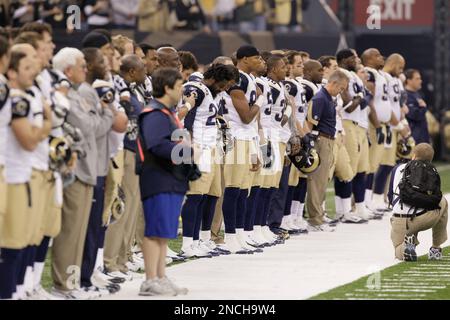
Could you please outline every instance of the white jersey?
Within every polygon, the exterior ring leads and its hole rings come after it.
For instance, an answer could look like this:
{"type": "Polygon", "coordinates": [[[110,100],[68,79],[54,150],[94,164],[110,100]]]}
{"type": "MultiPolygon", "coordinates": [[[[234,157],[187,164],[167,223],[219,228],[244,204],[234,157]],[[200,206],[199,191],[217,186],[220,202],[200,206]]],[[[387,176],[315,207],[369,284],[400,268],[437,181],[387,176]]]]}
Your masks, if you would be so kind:
{"type": "Polygon", "coordinates": [[[264,138],[270,138],[270,131],[272,127],[272,118],[271,114],[272,110],[272,103],[273,105],[271,89],[268,83],[268,79],[264,77],[256,77],[256,82],[261,91],[264,98],[264,102],[261,107],[260,112],[260,123],[262,127],[264,134],[264,138]]]}
{"type": "MultiPolygon", "coordinates": [[[[364,83],[353,71],[349,71],[345,69],[340,68],[340,70],[346,74],[349,79],[349,83],[348,92],[351,98],[359,95],[364,94],[364,83]]],[[[366,112],[362,110],[359,104],[353,112],[346,112],[345,109],[342,112],[342,120],[349,120],[354,122],[359,123],[360,119],[362,115],[361,114],[366,112]]]]}
{"type": "Polygon", "coordinates": [[[200,82],[189,82],[184,85],[184,95],[189,96],[192,92],[195,97],[195,104],[184,119],[184,125],[192,134],[194,144],[211,147],[216,147],[217,134],[216,117],[218,113],[218,107],[212,94],[206,85],[200,82]]]}
{"type": "MultiPolygon", "coordinates": [[[[47,101],[46,100],[42,93],[40,88],[36,85],[26,92],[32,97],[31,104],[31,110],[33,117],[32,123],[34,127],[42,128],[44,123],[44,107],[43,103],[47,101]]],[[[49,143],[48,139],[44,139],[43,141],[39,142],[36,148],[32,153],[32,167],[37,170],[46,171],[49,169],[49,143]]]]}
{"type": "MultiPolygon", "coordinates": [[[[241,119],[233,104],[228,108],[226,109],[224,114],[226,118],[230,125],[231,133],[236,139],[241,140],[252,140],[258,136],[257,127],[257,122],[256,117],[248,124],[244,124],[241,119]]],[[[254,77],[240,70],[240,80],[237,85],[230,89],[230,92],[234,90],[239,90],[243,91],[250,107],[254,105],[257,99],[256,81],[254,77]]]]}
{"type": "MultiPolygon", "coordinates": [[[[111,130],[108,134],[108,143],[110,147],[110,157],[112,158],[116,156],[118,152],[123,150],[124,148],[124,143],[123,143],[126,133],[120,133],[113,131],[115,130],[111,130]]],[[[120,105],[120,96],[118,90],[113,90],[115,91],[114,98],[113,106],[117,111],[125,113],[125,109],[120,105]]],[[[114,77],[111,75],[109,75],[109,79],[107,80],[115,89],[114,77]]]]}
{"type": "Polygon", "coordinates": [[[0,166],[4,166],[5,162],[5,153],[7,145],[6,134],[7,129],[11,120],[11,102],[9,96],[9,88],[7,84],[7,79],[0,73],[0,166]]]}
{"type": "Polygon", "coordinates": [[[400,103],[402,91],[404,91],[403,85],[401,80],[399,78],[395,77],[394,77],[390,74],[385,72],[381,72],[382,75],[387,79],[388,85],[389,99],[391,106],[392,111],[397,119],[398,121],[402,121],[401,116],[402,116],[401,111],[401,107],[400,103]]]}
{"type": "Polygon", "coordinates": [[[299,77],[296,77],[297,81],[303,86],[306,100],[307,104],[309,104],[314,96],[315,96],[320,89],[320,86],[303,78],[299,77]]]}
{"type": "Polygon", "coordinates": [[[278,83],[270,79],[269,80],[269,85],[271,89],[273,102],[272,109],[272,140],[287,143],[291,136],[291,131],[287,122],[283,127],[281,124],[287,107],[287,103],[286,99],[285,90],[283,83],[278,83]]]}
{"type": "MultiPolygon", "coordinates": [[[[11,126],[8,126],[6,132],[6,139],[8,146],[5,151],[5,181],[9,184],[20,184],[29,182],[31,178],[33,153],[23,149],[12,130],[11,126]]],[[[22,90],[14,89],[10,89],[11,109],[11,120],[25,118],[31,123],[33,123],[33,113],[31,109],[31,105],[33,98],[22,90]]]]}
{"type": "Polygon", "coordinates": [[[293,110],[296,118],[301,124],[303,126],[306,119],[307,109],[307,104],[305,91],[303,87],[299,81],[295,79],[287,79],[283,82],[287,93],[293,97],[295,102],[295,110],[293,110]]]}
{"type": "Polygon", "coordinates": [[[389,100],[389,88],[388,83],[385,77],[381,73],[381,72],[369,67],[365,67],[369,74],[369,81],[374,82],[375,86],[374,105],[378,119],[382,123],[386,123],[390,122],[392,110],[390,101],[389,100]]]}

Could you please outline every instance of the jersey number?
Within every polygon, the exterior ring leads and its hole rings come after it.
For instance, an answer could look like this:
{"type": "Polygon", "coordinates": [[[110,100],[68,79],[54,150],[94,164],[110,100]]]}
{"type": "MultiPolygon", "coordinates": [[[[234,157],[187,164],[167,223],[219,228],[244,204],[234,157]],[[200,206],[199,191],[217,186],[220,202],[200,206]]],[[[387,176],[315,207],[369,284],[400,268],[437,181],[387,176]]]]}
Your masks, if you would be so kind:
{"type": "Polygon", "coordinates": [[[213,104],[211,104],[209,108],[209,111],[214,113],[213,115],[207,118],[206,126],[212,126],[216,125],[215,118],[216,120],[217,112],[218,112],[216,106],[213,104]]]}
{"type": "Polygon", "coordinates": [[[255,104],[257,96],[257,95],[256,91],[252,91],[250,95],[249,106],[251,107],[255,104]]]}
{"type": "Polygon", "coordinates": [[[286,102],[287,101],[283,100],[281,102],[282,109],[281,113],[277,113],[275,116],[275,120],[278,122],[281,122],[283,119],[286,108],[287,107],[286,102]]]}
{"type": "Polygon", "coordinates": [[[383,87],[383,94],[382,99],[383,101],[387,101],[388,99],[388,88],[387,84],[384,84],[383,87]]]}

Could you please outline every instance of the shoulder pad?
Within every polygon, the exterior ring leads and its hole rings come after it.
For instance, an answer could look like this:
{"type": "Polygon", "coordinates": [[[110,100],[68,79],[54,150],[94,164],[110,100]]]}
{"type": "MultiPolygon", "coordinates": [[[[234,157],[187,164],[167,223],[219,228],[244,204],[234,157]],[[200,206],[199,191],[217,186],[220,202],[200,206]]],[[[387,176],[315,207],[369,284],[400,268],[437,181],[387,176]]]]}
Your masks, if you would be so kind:
{"type": "Polygon", "coordinates": [[[11,98],[11,108],[12,116],[15,117],[25,117],[29,114],[30,108],[30,101],[25,98],[20,96],[16,96],[11,98]]]}

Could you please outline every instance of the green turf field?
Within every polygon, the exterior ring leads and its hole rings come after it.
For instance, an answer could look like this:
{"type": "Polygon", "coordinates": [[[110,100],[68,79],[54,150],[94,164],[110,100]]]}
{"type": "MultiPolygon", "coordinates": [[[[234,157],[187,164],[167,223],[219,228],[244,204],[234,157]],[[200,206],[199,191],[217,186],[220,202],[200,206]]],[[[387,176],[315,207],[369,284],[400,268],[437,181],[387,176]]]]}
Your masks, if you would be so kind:
{"type": "Polygon", "coordinates": [[[420,256],[417,262],[403,262],[368,276],[361,278],[356,281],[334,289],[311,298],[313,300],[331,300],[336,299],[340,300],[369,299],[405,299],[409,300],[413,299],[430,300],[428,299],[446,300],[450,299],[450,246],[444,249],[444,256],[442,260],[438,261],[428,261],[427,256],[420,256]]]}

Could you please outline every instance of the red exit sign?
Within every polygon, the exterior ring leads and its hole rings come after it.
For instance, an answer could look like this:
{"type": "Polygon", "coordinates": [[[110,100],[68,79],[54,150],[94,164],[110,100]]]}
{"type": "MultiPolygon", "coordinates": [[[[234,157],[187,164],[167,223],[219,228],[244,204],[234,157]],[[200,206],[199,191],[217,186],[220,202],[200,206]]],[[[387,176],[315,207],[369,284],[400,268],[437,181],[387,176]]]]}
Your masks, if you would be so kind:
{"type": "MultiPolygon", "coordinates": [[[[354,20],[356,26],[365,26],[369,17],[368,8],[372,5],[377,5],[380,7],[381,17],[381,25],[388,26],[432,26],[434,17],[434,0],[354,0],[354,20]]],[[[341,0],[331,0],[330,5],[336,12],[338,7],[338,2],[341,0]]]]}

